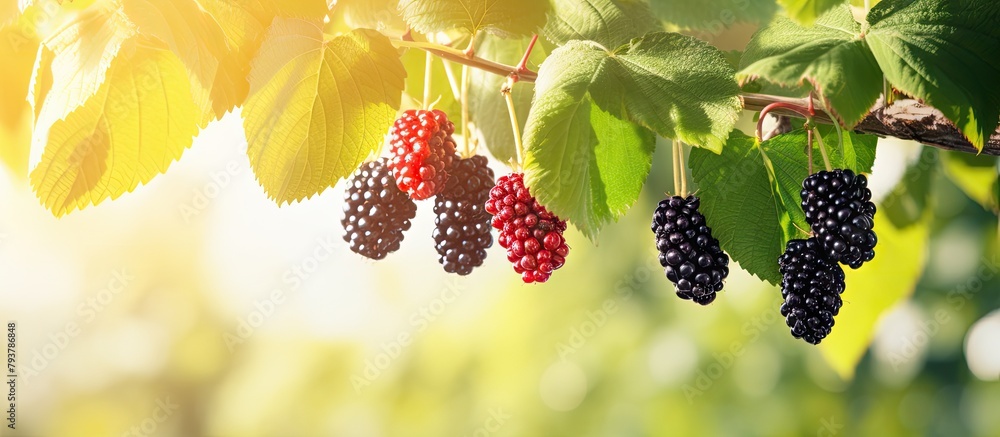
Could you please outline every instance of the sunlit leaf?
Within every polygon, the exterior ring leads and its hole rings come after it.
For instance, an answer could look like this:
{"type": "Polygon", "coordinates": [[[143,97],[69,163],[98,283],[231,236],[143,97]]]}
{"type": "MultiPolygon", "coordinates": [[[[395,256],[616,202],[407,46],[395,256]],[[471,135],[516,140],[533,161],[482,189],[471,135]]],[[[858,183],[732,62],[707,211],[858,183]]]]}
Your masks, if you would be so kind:
{"type": "Polygon", "coordinates": [[[548,1],[530,0],[484,1],[479,0],[400,0],[398,7],[407,23],[416,31],[427,34],[455,29],[462,29],[473,34],[483,31],[503,36],[522,36],[531,34],[544,24],[546,11],[548,7],[548,1]]]}
{"type": "Polygon", "coordinates": [[[31,172],[31,183],[42,204],[57,216],[110,198],[114,199],[163,172],[189,147],[196,132],[201,113],[191,99],[189,76],[181,61],[168,49],[144,37],[134,37],[126,41],[106,72],[106,79],[93,95],[74,111],[52,125],[40,164],[31,172]]]}
{"type": "Polygon", "coordinates": [[[26,100],[39,43],[38,39],[25,35],[16,27],[7,27],[0,30],[0,59],[4,60],[6,65],[0,71],[0,83],[4,84],[0,89],[0,158],[14,174],[22,177],[27,175],[32,119],[31,107],[26,100]]]}
{"type": "Polygon", "coordinates": [[[717,33],[737,23],[766,23],[772,18],[778,9],[775,0],[650,0],[651,7],[657,17],[680,28],[717,33]]]}
{"type": "Polygon", "coordinates": [[[179,0],[167,2],[144,0],[122,0],[123,10],[131,22],[135,24],[139,33],[155,37],[165,42],[186,65],[192,76],[192,88],[194,100],[207,112],[205,122],[222,115],[239,102],[225,100],[237,94],[234,88],[239,86],[237,81],[216,81],[220,66],[220,61],[228,56],[229,49],[225,35],[220,25],[193,0],[179,0]],[[212,107],[219,107],[220,112],[213,111],[212,107]]]}
{"type": "Polygon", "coordinates": [[[28,100],[33,103],[36,117],[29,168],[34,168],[40,160],[46,144],[48,128],[55,122],[62,119],[89,100],[105,82],[105,74],[118,53],[121,45],[135,33],[132,25],[116,8],[104,7],[109,5],[103,3],[87,9],[76,15],[73,21],[43,41],[45,53],[39,57],[34,74],[34,83],[28,100]]]}
{"type": "Polygon", "coordinates": [[[653,18],[648,4],[635,0],[552,0],[552,7],[543,30],[543,35],[555,44],[564,44],[571,40],[591,40],[608,47],[617,47],[626,43],[631,39],[651,32],[663,30],[662,25],[653,18]]]}
{"type": "Polygon", "coordinates": [[[997,157],[987,156],[977,156],[965,153],[949,152],[940,155],[945,175],[960,188],[971,198],[988,210],[997,211],[1000,206],[1000,198],[998,198],[998,176],[997,157]]]}
{"type": "Polygon", "coordinates": [[[866,38],[887,79],[892,85],[938,109],[962,131],[977,149],[981,149],[1000,121],[1000,87],[996,83],[1000,70],[1000,11],[993,0],[899,0],[882,2],[870,10],[867,19],[870,24],[866,38]]]}
{"type": "Polygon", "coordinates": [[[776,0],[785,10],[786,15],[797,22],[803,25],[810,26],[827,11],[839,5],[844,4],[846,0],[776,0]]]}
{"type": "Polygon", "coordinates": [[[399,106],[406,73],[399,59],[399,54],[386,37],[372,30],[357,30],[325,42],[321,27],[312,22],[296,19],[275,19],[254,63],[250,94],[242,113],[248,141],[248,154],[255,174],[269,196],[280,204],[300,200],[321,192],[352,173],[381,144],[399,106]]]}
{"type": "Polygon", "coordinates": [[[738,77],[743,83],[759,78],[779,85],[790,87],[807,84],[816,90],[828,108],[839,117],[845,126],[853,126],[869,112],[882,90],[882,78],[880,69],[861,34],[861,26],[854,20],[848,7],[844,6],[832,9],[817,20],[814,26],[804,27],[786,18],[778,18],[767,27],[756,33],[744,52],[738,77]]]}
{"type": "Polygon", "coordinates": [[[844,303],[836,320],[836,326],[830,335],[818,346],[821,354],[834,370],[846,381],[853,378],[857,364],[868,348],[874,336],[876,326],[880,318],[886,311],[911,295],[921,275],[927,258],[927,246],[929,238],[929,214],[925,214],[921,220],[901,229],[896,226],[876,213],[874,230],[878,236],[875,258],[856,271],[845,267],[846,289],[842,296],[844,303]]]}

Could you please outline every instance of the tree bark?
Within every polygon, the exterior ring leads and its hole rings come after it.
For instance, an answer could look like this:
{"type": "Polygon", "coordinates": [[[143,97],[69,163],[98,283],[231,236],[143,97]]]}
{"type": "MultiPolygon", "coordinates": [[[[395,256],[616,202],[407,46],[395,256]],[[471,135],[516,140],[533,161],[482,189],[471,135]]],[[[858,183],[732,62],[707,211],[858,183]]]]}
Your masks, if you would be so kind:
{"type": "MultiPolygon", "coordinates": [[[[877,103],[871,112],[854,127],[855,132],[863,134],[873,134],[882,137],[893,137],[909,140],[913,140],[926,145],[944,149],[976,154],[977,150],[956,127],[939,110],[910,99],[903,99],[886,106],[882,100],[877,103]]],[[[803,106],[807,105],[807,99],[790,98],[751,93],[742,94],[745,110],[759,110],[771,103],[778,101],[793,103],[803,106]]],[[[1000,126],[983,147],[982,154],[1000,156],[1000,126]]],[[[835,123],[824,113],[817,113],[814,121],[829,124],[835,123]]],[[[776,110],[775,113],[785,116],[802,117],[794,111],[776,110]]]]}

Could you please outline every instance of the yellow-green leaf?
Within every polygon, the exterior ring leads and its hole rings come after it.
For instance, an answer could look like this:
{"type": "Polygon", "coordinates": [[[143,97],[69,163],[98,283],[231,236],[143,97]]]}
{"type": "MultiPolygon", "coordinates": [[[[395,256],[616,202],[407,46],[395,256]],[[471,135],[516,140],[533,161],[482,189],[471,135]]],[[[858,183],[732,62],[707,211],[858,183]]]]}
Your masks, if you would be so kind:
{"type": "Polygon", "coordinates": [[[357,30],[324,42],[322,29],[312,22],[295,19],[275,19],[253,65],[250,95],[242,113],[248,141],[248,154],[255,174],[269,196],[280,204],[300,200],[321,192],[352,173],[369,155],[381,145],[399,107],[406,74],[399,59],[399,54],[386,37],[372,30],[357,30]]]}
{"type": "Polygon", "coordinates": [[[972,199],[988,210],[997,212],[1000,207],[1000,187],[998,187],[998,161],[997,157],[956,152],[944,152],[940,155],[945,175],[972,199]]]}
{"type": "Polygon", "coordinates": [[[230,80],[217,80],[221,60],[227,58],[229,50],[226,37],[220,25],[193,0],[174,0],[169,2],[146,0],[122,0],[123,10],[131,22],[135,24],[139,33],[157,38],[165,42],[186,65],[192,77],[192,90],[195,102],[206,111],[205,123],[221,115],[241,102],[228,100],[236,96],[234,89],[238,86],[237,82],[230,80]]]}
{"type": "Polygon", "coordinates": [[[10,26],[0,30],[0,59],[4,60],[5,66],[0,71],[0,104],[0,159],[15,174],[21,177],[26,176],[30,143],[31,123],[32,119],[30,107],[26,100],[35,58],[38,50],[39,42],[37,38],[22,33],[18,27],[10,26]]]}
{"type": "Polygon", "coordinates": [[[93,95],[63,120],[56,121],[50,129],[41,162],[31,173],[31,183],[41,203],[57,216],[109,199],[114,199],[163,172],[191,145],[200,117],[200,111],[191,99],[189,78],[183,63],[161,43],[139,35],[126,41],[106,72],[106,79],[93,95]]]}
{"type": "Polygon", "coordinates": [[[923,219],[902,229],[896,227],[888,220],[876,214],[874,231],[879,235],[875,258],[861,269],[853,270],[845,267],[846,281],[846,290],[842,296],[844,303],[836,320],[836,326],[830,336],[825,339],[819,347],[821,354],[834,370],[845,380],[853,378],[855,367],[868,348],[875,332],[875,328],[882,314],[895,305],[911,295],[920,277],[926,261],[929,235],[929,213],[923,219]]]}
{"type": "Polygon", "coordinates": [[[40,160],[47,141],[48,130],[56,121],[63,119],[94,96],[105,81],[106,73],[125,41],[135,34],[134,27],[117,9],[101,2],[75,14],[69,23],[43,41],[44,49],[36,64],[29,102],[33,103],[36,116],[30,163],[30,168],[34,168],[40,160]]]}

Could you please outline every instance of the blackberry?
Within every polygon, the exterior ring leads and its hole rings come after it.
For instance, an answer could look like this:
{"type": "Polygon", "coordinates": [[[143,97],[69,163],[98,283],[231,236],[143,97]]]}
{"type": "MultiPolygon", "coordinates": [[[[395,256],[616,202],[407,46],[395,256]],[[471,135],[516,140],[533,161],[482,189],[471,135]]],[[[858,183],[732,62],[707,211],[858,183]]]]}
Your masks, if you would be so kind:
{"type": "Polygon", "coordinates": [[[387,254],[398,250],[405,230],[409,229],[417,209],[415,203],[403,192],[399,190],[389,170],[387,158],[365,163],[355,172],[345,193],[344,216],[342,223],[345,230],[344,240],[349,243],[351,250],[363,256],[377,260],[385,258],[387,254]]]}
{"type": "Polygon", "coordinates": [[[799,338],[811,344],[817,344],[830,333],[834,323],[834,319],[842,305],[841,293],[845,291],[845,273],[837,262],[828,258],[820,242],[815,236],[806,240],[793,240],[788,242],[785,253],[778,258],[779,270],[782,275],[781,290],[784,302],[781,306],[780,311],[795,338],[799,338]]]}
{"type": "Polygon", "coordinates": [[[821,171],[805,179],[801,193],[802,205],[806,218],[822,245],[826,257],[856,269],[864,263],[873,259],[877,237],[872,229],[874,224],[873,220],[876,209],[875,205],[871,200],[872,193],[867,187],[867,178],[848,169],[836,169],[831,172],[821,171]]]}
{"type": "Polygon", "coordinates": [[[706,225],[704,216],[698,211],[700,204],[699,198],[694,196],[681,197],[675,196],[660,201],[654,214],[650,230],[655,234],[660,263],[665,269],[666,277],[675,284],[676,293],[680,298],[693,300],[702,305],[707,305],[715,300],[717,292],[722,289],[729,272],[728,266],[729,258],[721,249],[718,240],[711,235],[711,229],[706,225]]]}
{"type": "Polygon", "coordinates": [[[542,206],[529,192],[523,181],[523,174],[516,173],[511,175],[500,177],[489,193],[490,197],[486,204],[486,211],[492,215],[492,226],[500,231],[497,242],[507,250],[507,257],[516,272],[521,274],[525,283],[546,282],[553,271],[563,266],[569,250],[563,235],[567,227],[565,222],[542,206]]]}
{"type": "Polygon", "coordinates": [[[436,215],[433,235],[440,262],[446,272],[467,275],[475,268],[482,264],[487,255],[486,249],[492,246],[491,217],[485,210],[485,205],[489,198],[490,189],[494,186],[494,174],[487,164],[487,160],[484,156],[478,155],[454,163],[450,176],[444,190],[436,196],[434,210],[436,215]]]}
{"type": "Polygon", "coordinates": [[[390,144],[393,155],[391,163],[392,173],[400,190],[405,191],[413,200],[423,200],[435,195],[445,188],[449,170],[455,157],[456,146],[452,136],[456,127],[448,119],[445,113],[439,110],[406,110],[395,122],[390,131],[390,144]]]}

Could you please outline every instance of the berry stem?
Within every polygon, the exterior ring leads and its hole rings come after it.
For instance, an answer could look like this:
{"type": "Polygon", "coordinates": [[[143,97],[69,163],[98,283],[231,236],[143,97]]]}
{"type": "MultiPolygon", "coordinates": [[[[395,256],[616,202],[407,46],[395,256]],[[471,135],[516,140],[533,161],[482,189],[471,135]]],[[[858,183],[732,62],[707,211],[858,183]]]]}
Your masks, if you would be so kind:
{"type": "Polygon", "coordinates": [[[472,136],[470,125],[468,97],[469,79],[469,67],[464,65],[462,69],[461,86],[461,93],[460,97],[461,107],[461,112],[463,135],[463,158],[468,158],[470,155],[470,144],[472,136]]]}
{"type": "Polygon", "coordinates": [[[771,112],[778,109],[783,109],[795,112],[801,115],[805,118],[811,118],[810,109],[797,104],[783,101],[777,101],[769,104],[762,109],[757,123],[756,134],[758,140],[762,140],[763,127],[763,123],[767,115],[771,112]]]}
{"type": "Polygon", "coordinates": [[[672,144],[672,156],[674,187],[674,191],[675,195],[680,195],[681,184],[680,179],[680,165],[679,148],[675,140],[672,144]]]}
{"type": "Polygon", "coordinates": [[[458,79],[453,71],[452,62],[445,60],[442,63],[444,67],[445,72],[448,79],[449,83],[453,96],[456,100],[460,100],[460,87],[458,79]]]}
{"type": "Polygon", "coordinates": [[[515,145],[515,149],[517,161],[517,169],[523,168],[524,162],[524,151],[519,124],[513,99],[511,93],[514,82],[515,75],[512,74],[501,88],[501,92],[504,97],[507,104],[508,111],[510,118],[515,145]]]}
{"type": "Polygon", "coordinates": [[[423,109],[428,110],[430,105],[431,93],[431,84],[433,56],[430,52],[427,52],[425,59],[424,84],[423,89],[423,109]]]}
{"type": "Polygon", "coordinates": [[[679,163],[680,173],[680,179],[681,183],[680,194],[682,197],[686,197],[688,193],[687,190],[687,178],[685,150],[684,143],[680,141],[677,141],[677,149],[679,163]]]}
{"type": "Polygon", "coordinates": [[[834,171],[829,158],[823,141],[819,131],[814,128],[810,129],[810,135],[815,131],[815,136],[817,141],[819,145],[819,148],[823,158],[825,167],[827,171],[834,171]]]}
{"type": "Polygon", "coordinates": [[[807,131],[807,159],[808,163],[807,166],[808,170],[808,174],[813,174],[813,129],[809,128],[807,131]]]}

